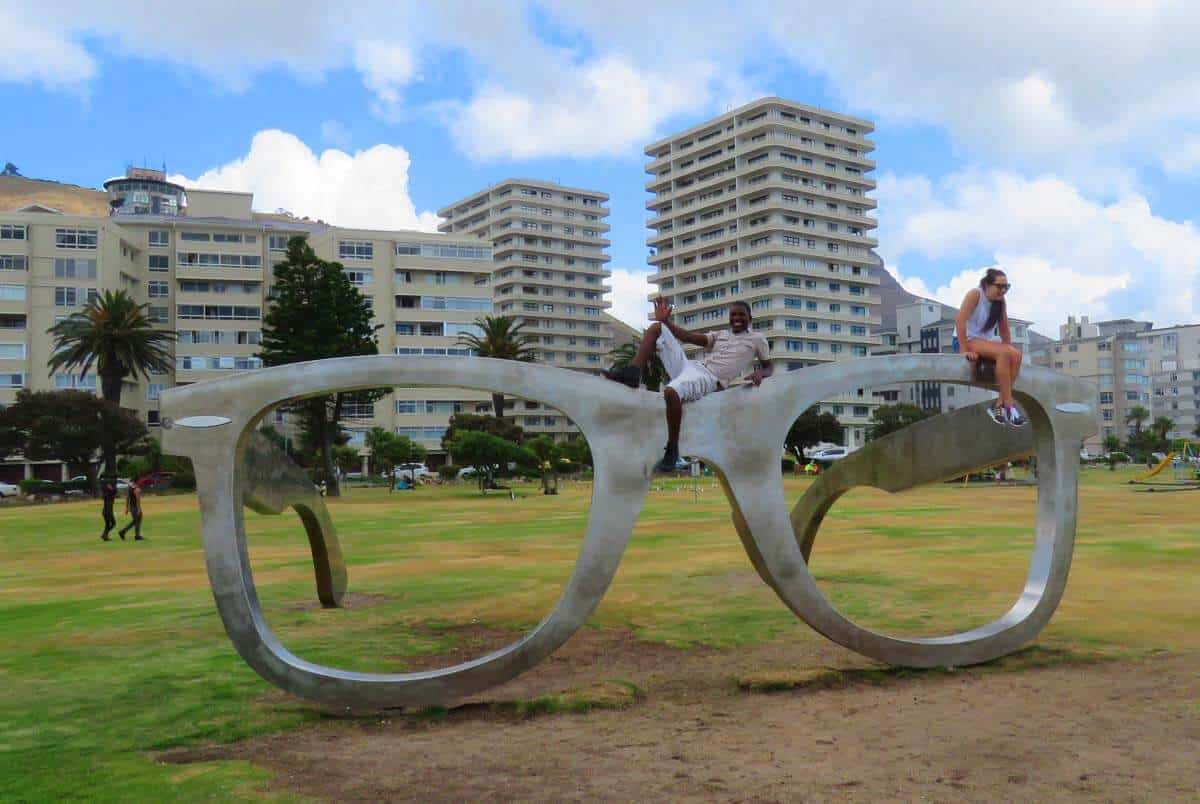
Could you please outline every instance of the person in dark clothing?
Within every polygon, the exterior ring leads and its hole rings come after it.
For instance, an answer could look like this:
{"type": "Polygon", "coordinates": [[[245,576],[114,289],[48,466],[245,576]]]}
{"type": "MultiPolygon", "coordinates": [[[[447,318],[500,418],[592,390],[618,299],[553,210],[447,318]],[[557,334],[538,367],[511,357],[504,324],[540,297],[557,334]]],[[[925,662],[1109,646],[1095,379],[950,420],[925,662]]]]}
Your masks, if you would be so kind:
{"type": "Polygon", "coordinates": [[[130,483],[126,499],[125,513],[131,517],[130,522],[118,532],[120,537],[124,541],[126,532],[131,528],[135,528],[135,540],[144,540],[140,531],[142,519],[141,490],[137,483],[130,483]]]}
{"type": "Polygon", "coordinates": [[[105,526],[101,539],[107,541],[111,540],[109,534],[116,526],[117,522],[114,512],[114,506],[117,495],[117,490],[115,482],[110,479],[106,479],[102,484],[101,489],[103,504],[102,514],[105,526]]]}

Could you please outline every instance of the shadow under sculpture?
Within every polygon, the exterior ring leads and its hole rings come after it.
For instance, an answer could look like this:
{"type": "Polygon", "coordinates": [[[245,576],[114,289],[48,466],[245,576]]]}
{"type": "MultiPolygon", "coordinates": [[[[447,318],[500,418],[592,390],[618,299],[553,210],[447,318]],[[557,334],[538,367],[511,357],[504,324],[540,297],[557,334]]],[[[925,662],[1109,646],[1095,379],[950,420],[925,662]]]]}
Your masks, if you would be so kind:
{"type": "MultiPolygon", "coordinates": [[[[294,694],[327,704],[363,708],[448,704],[513,678],[551,654],[587,621],[612,581],[649,489],[665,435],[661,396],[564,369],[492,359],[374,356],[335,359],[273,368],[165,391],[160,399],[164,452],[192,458],[197,479],[206,562],[218,610],[236,651],[264,678],[294,694]],[[309,662],[289,652],[272,633],[259,607],[246,546],[242,505],[273,513],[293,504],[300,511],[313,549],[321,602],[336,601],[345,589],[345,567],[322,500],[281,451],[265,445],[255,428],[268,410],[282,403],[334,391],[410,385],[464,387],[538,400],[570,417],[590,443],[594,463],[593,500],[577,564],[553,610],[522,639],[480,658],[437,670],[389,674],[346,671],[309,662]]],[[[1025,367],[1014,390],[1031,423],[1019,431],[995,426],[979,405],[937,416],[867,445],[816,480],[791,512],[784,495],[780,459],[789,425],[809,406],[844,391],[921,380],[985,387],[959,355],[902,355],[837,362],[774,376],[757,389],[735,388],[686,406],[680,449],[713,467],[731,504],[733,522],[756,571],[798,617],[836,643],[884,663],[915,667],[964,665],[991,660],[1016,650],[1039,634],[1060,601],[1070,568],[1076,523],[1079,444],[1096,430],[1095,389],[1087,383],[1037,367],[1025,367]],[[933,638],[910,638],[875,633],[848,620],[822,595],[805,562],[822,519],[836,499],[855,484],[897,491],[1033,452],[1039,467],[1036,537],[1025,585],[1011,608],[996,620],[970,631],[933,638]]]]}

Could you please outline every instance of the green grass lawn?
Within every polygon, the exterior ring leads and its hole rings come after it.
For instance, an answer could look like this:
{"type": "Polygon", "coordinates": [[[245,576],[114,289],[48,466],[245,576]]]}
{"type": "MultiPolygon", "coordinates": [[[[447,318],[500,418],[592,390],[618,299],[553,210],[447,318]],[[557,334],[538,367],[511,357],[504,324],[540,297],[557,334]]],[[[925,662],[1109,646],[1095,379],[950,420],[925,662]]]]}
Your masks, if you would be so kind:
{"type": "MultiPolygon", "coordinates": [[[[276,691],[239,660],[224,634],[208,590],[194,496],[148,498],[144,543],[99,542],[99,506],[91,501],[0,510],[0,801],[267,798],[264,773],[241,762],[158,765],[152,754],[170,746],[231,740],[288,728],[322,715],[314,707],[276,691]]],[[[306,541],[295,517],[246,515],[255,575],[269,622],[287,645],[303,657],[355,669],[402,670],[429,654],[457,648],[456,624],[517,631],[536,623],[551,607],[575,562],[590,499],[590,485],[565,482],[558,497],[543,497],[529,484],[513,502],[505,495],[480,496],[473,487],[431,488],[389,495],[383,490],[356,490],[330,504],[349,564],[351,596],[347,609],[327,611],[316,605],[306,541]]],[[[852,491],[831,513],[814,550],[813,570],[825,591],[844,612],[877,629],[912,634],[940,633],[978,625],[1005,611],[1021,588],[1032,538],[1035,489],[947,484],[895,496],[869,490],[852,491]]],[[[1200,492],[1146,494],[1124,484],[1136,471],[1083,472],[1077,550],[1066,598],[1039,643],[1093,652],[1191,651],[1200,647],[1200,492]]],[[[673,482],[650,494],[617,577],[591,625],[632,630],[641,638],[679,645],[727,646],[772,640],[822,640],[793,616],[753,572],[734,532],[724,495],[708,478],[673,482]]],[[[787,480],[789,499],[797,499],[808,481],[787,480]]]]}

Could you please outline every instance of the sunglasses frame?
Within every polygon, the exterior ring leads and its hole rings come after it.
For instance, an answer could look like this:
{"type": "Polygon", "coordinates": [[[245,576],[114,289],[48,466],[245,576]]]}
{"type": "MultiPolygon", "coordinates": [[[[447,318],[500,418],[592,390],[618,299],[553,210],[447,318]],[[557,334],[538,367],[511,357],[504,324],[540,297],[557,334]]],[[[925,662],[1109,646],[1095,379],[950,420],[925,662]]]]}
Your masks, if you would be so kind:
{"type": "MultiPolygon", "coordinates": [[[[495,359],[372,356],[340,358],[276,367],[164,391],[159,401],[164,453],[189,457],[195,468],[207,568],[217,608],[235,649],[263,678],[289,692],[324,704],[365,709],[448,704],[515,677],[551,654],[588,620],[612,581],[649,489],[666,431],[661,396],[567,369],[495,359]],[[593,458],[593,497],[578,561],[554,609],[523,638],[485,656],[438,670],[389,674],[346,671],[311,663],[287,651],[266,623],[254,585],[244,529],[243,505],[269,512],[295,503],[311,541],[321,601],[335,604],[346,588],[345,566],[330,522],[304,473],[271,465],[289,460],[254,431],[264,415],[278,405],[333,392],[404,386],[435,386],[469,388],[537,400],[568,415],[589,442],[593,458]]],[[[799,618],[836,643],[885,663],[915,667],[958,666],[987,661],[1016,650],[1039,634],[1060,601],[1070,567],[1076,524],[1079,445],[1097,429],[1094,386],[1039,367],[1025,367],[1014,389],[1030,420],[1025,435],[1007,437],[975,406],[932,418],[857,451],[862,456],[813,486],[791,513],[784,495],[780,459],[789,426],[810,406],[842,391],[920,380],[989,388],[958,355],[902,355],[842,361],[777,375],[757,387],[739,386],[686,405],[679,450],[712,466],[730,500],[734,525],[757,572],[799,618]],[[943,637],[909,638],[877,634],[848,620],[822,595],[805,562],[821,517],[846,488],[863,484],[896,491],[920,479],[962,472],[1031,448],[1039,467],[1036,539],[1023,591],[1006,614],[981,627],[943,637]],[[881,476],[866,459],[889,460],[893,479],[881,476]],[[982,446],[959,448],[982,438],[982,446]]]]}

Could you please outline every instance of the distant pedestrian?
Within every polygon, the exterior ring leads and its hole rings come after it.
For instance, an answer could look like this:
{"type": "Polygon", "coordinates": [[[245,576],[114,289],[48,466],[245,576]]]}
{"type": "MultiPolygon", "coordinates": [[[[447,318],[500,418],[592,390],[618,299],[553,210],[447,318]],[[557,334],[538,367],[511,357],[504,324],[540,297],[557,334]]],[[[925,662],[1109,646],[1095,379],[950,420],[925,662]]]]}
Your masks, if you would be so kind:
{"type": "Polygon", "coordinates": [[[130,522],[119,531],[120,538],[125,541],[125,534],[131,527],[135,530],[135,540],[144,540],[140,532],[143,513],[142,514],[141,491],[140,486],[135,482],[130,482],[126,498],[125,513],[131,517],[130,522]]]}
{"type": "Polygon", "coordinates": [[[103,503],[102,514],[105,526],[101,539],[107,541],[111,540],[109,534],[116,526],[117,522],[114,512],[114,506],[117,495],[117,490],[115,482],[111,479],[107,479],[102,482],[101,491],[103,503]]]}

